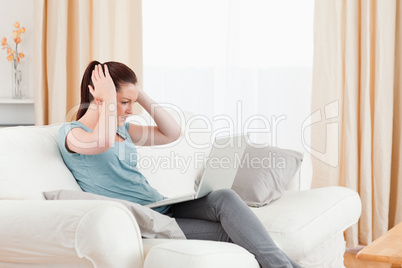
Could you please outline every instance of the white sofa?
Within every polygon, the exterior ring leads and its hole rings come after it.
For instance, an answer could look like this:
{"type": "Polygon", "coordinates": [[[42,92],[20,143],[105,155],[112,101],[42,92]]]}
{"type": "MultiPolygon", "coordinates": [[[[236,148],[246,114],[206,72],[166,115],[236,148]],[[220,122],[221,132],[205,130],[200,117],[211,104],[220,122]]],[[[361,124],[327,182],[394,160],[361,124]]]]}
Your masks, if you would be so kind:
{"type": "MultiPolygon", "coordinates": [[[[241,247],[230,243],[192,240],[142,239],[139,228],[134,217],[127,208],[117,202],[100,200],[90,201],[79,200],[47,201],[41,192],[60,189],[80,190],[71,173],[64,164],[58,149],[56,137],[60,124],[41,127],[17,127],[0,129],[0,267],[142,267],[146,268],[195,267],[212,268],[216,267],[249,268],[259,267],[253,256],[241,247]]],[[[361,202],[357,193],[349,189],[341,187],[331,187],[309,190],[312,174],[310,157],[306,154],[302,166],[289,185],[282,197],[266,206],[252,209],[261,220],[276,243],[292,258],[304,267],[343,267],[343,256],[345,249],[343,231],[358,221],[361,211],[361,202]]],[[[181,140],[170,145],[138,148],[138,153],[145,161],[139,163],[140,169],[154,187],[166,195],[182,194],[193,190],[194,180],[201,174],[202,166],[195,163],[194,153],[208,154],[209,148],[194,148],[194,143],[190,146],[189,139],[200,145],[206,143],[210,138],[210,133],[192,132],[195,122],[187,119],[185,134],[181,140]],[[193,158],[190,166],[185,169],[178,164],[158,164],[157,170],[154,162],[145,160],[151,155],[160,159],[172,159],[176,156],[193,158]]],[[[143,117],[132,117],[135,122],[143,117]]]]}

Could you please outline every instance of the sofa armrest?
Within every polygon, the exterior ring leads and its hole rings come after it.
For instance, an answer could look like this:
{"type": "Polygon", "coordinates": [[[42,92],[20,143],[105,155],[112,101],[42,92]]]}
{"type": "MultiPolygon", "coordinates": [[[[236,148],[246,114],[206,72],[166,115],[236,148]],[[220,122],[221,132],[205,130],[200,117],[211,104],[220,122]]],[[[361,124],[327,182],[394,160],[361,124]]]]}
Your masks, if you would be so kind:
{"type": "Polygon", "coordinates": [[[285,190],[290,191],[295,191],[306,190],[311,189],[312,177],[313,173],[313,169],[311,156],[308,152],[304,151],[300,152],[303,153],[303,160],[299,169],[291,180],[287,185],[285,190]]]}
{"type": "Polygon", "coordinates": [[[76,263],[80,263],[84,266],[95,267],[143,267],[143,249],[140,231],[135,219],[126,207],[116,202],[107,201],[67,200],[60,201],[24,200],[0,200],[0,263],[76,263]]]}

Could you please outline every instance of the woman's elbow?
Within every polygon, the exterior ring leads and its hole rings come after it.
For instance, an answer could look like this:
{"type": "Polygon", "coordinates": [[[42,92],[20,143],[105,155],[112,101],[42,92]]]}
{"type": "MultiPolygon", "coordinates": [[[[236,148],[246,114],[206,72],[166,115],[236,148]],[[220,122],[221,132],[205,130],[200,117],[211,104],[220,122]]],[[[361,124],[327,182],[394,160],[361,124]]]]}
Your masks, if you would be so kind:
{"type": "Polygon", "coordinates": [[[177,139],[180,139],[184,134],[184,130],[181,128],[179,128],[179,133],[177,139]]]}
{"type": "Polygon", "coordinates": [[[98,148],[102,150],[106,151],[114,145],[115,141],[115,137],[111,138],[112,137],[107,138],[106,137],[102,138],[99,138],[98,141],[98,148]]]}
{"type": "Polygon", "coordinates": [[[176,138],[174,139],[176,140],[180,139],[182,136],[183,138],[184,132],[182,128],[179,128],[179,130],[176,138]]]}
{"type": "Polygon", "coordinates": [[[180,127],[177,132],[176,130],[176,132],[171,134],[169,137],[167,142],[165,143],[169,143],[179,140],[184,134],[183,130],[180,127]]]}

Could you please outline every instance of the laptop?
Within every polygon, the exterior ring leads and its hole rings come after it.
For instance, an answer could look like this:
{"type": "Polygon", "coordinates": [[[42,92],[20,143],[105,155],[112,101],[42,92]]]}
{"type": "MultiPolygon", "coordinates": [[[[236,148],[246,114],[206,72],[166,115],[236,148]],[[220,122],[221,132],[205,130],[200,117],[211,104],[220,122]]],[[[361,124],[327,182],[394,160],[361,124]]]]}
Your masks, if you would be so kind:
{"type": "Polygon", "coordinates": [[[169,198],[145,205],[147,207],[153,208],[197,199],[203,197],[216,190],[223,189],[229,189],[231,188],[244,153],[248,139],[249,134],[239,134],[235,135],[216,138],[212,147],[208,158],[196,192],[180,196],[171,197],[169,198]]]}

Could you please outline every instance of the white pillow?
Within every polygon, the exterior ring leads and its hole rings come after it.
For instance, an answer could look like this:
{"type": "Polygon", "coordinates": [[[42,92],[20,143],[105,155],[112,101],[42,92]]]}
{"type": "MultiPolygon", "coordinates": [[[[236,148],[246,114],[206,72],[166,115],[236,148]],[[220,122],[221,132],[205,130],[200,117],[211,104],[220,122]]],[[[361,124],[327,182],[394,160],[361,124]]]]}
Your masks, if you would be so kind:
{"type": "Polygon", "coordinates": [[[187,239],[178,225],[175,219],[162,214],[142,205],[124,200],[111,198],[87,192],[68,190],[57,190],[55,191],[43,192],[47,200],[107,200],[116,201],[127,207],[134,216],[140,228],[142,237],[147,238],[160,238],[183,239],[187,239]]]}
{"type": "Polygon", "coordinates": [[[247,145],[246,149],[241,162],[233,184],[232,188],[249,206],[258,207],[263,206],[280,197],[284,191],[287,185],[300,167],[303,158],[303,154],[296,151],[267,146],[260,148],[255,148],[255,146],[247,145]]]}

